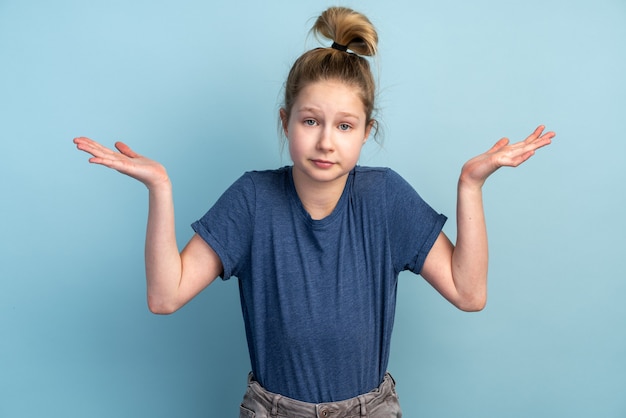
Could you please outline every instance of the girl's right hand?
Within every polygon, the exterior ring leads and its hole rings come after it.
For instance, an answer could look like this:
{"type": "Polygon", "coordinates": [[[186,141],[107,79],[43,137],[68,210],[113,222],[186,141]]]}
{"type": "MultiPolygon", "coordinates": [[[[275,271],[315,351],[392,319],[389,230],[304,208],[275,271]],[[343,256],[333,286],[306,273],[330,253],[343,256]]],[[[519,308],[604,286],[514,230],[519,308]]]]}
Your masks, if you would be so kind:
{"type": "Polygon", "coordinates": [[[88,162],[102,165],[116,170],[141,182],[150,190],[169,184],[169,177],[164,167],[159,163],[142,156],[138,154],[125,144],[121,142],[116,142],[115,147],[119,152],[115,151],[103,146],[97,142],[85,137],[78,137],[73,140],[79,150],[86,152],[92,155],[88,162]]]}

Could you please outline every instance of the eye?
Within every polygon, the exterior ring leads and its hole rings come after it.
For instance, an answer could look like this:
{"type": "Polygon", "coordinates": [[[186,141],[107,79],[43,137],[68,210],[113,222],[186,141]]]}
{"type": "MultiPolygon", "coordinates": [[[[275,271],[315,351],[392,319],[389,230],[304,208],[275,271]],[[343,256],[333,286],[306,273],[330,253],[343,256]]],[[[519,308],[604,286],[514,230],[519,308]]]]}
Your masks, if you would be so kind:
{"type": "Polygon", "coordinates": [[[317,122],[313,119],[305,119],[304,122],[305,125],[308,126],[316,126],[317,124],[317,122]]]}
{"type": "Polygon", "coordinates": [[[339,130],[343,131],[347,131],[351,129],[351,127],[350,125],[346,123],[343,123],[338,125],[339,130]]]}

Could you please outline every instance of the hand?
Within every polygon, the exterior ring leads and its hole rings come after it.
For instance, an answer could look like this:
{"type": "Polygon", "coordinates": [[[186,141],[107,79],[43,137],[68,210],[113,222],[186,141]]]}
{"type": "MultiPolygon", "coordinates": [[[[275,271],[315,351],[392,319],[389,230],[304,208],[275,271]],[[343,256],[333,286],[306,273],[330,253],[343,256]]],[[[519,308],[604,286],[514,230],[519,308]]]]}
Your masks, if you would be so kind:
{"type": "Polygon", "coordinates": [[[517,167],[534,155],[535,151],[540,148],[550,144],[552,139],[556,135],[553,131],[542,134],[545,127],[541,125],[535,129],[535,131],[524,140],[513,144],[509,144],[509,138],[501,138],[492,148],[485,153],[473,158],[466,163],[463,167],[460,181],[481,187],[489,176],[498,169],[504,166],[517,167]]]}
{"type": "Polygon", "coordinates": [[[145,184],[148,189],[157,188],[164,185],[169,185],[169,178],[165,169],[162,165],[155,161],[149,159],[138,154],[125,144],[121,142],[116,142],[115,147],[120,152],[116,152],[86,137],[78,137],[73,140],[78,149],[86,152],[92,155],[88,162],[102,165],[134,178],[145,184]]]}

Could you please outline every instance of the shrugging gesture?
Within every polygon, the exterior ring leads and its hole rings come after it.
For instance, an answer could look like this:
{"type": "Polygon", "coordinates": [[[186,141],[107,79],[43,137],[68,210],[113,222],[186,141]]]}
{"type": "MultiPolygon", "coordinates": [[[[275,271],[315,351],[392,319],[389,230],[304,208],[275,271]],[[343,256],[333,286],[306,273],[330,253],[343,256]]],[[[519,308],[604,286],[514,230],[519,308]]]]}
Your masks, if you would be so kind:
{"type": "Polygon", "coordinates": [[[375,124],[376,84],[367,57],[376,55],[379,35],[367,17],[346,7],[330,7],[319,16],[312,31],[328,44],[305,52],[293,63],[285,83],[280,116],[293,165],[271,170],[249,171],[221,196],[217,203],[193,226],[196,233],[180,253],[176,241],[172,184],[164,167],[118,142],[112,150],[84,137],[73,139],[78,149],[91,155],[89,161],[118,171],[143,183],[148,188],[149,204],[145,253],[148,304],[153,313],[173,313],[218,277],[237,276],[253,375],[241,407],[242,415],[264,415],[272,407],[282,416],[318,416],[320,406],[330,402],[338,416],[352,416],[357,396],[362,409],[377,417],[401,417],[393,379],[385,373],[389,357],[398,275],[404,268],[420,274],[457,308],[468,311],[482,310],[487,300],[488,245],[481,186],[500,166],[519,166],[556,135],[540,126],[523,141],[511,144],[503,137],[490,150],[465,162],[459,177],[457,195],[457,235],[454,245],[442,231],[445,217],[432,208],[394,171],[357,166],[363,146],[375,124]],[[286,338],[298,344],[276,344],[286,338]],[[318,344],[321,334],[329,344],[318,344]],[[279,393],[280,403],[270,401],[279,393]],[[360,344],[353,342],[356,329],[360,344]]]}
{"type": "Polygon", "coordinates": [[[116,170],[145,184],[149,191],[149,206],[145,248],[145,257],[148,304],[151,312],[165,314],[174,312],[186,303],[216,278],[223,268],[221,262],[216,254],[202,239],[195,235],[180,254],[176,240],[173,197],[171,183],[164,167],[159,163],[138,154],[125,144],[118,141],[115,146],[119,152],[110,149],[88,138],[81,137],[73,139],[77,148],[92,155],[89,161],[116,170]]]}
{"type": "Polygon", "coordinates": [[[516,167],[530,158],[536,150],[549,144],[556,133],[550,132],[543,134],[544,126],[540,126],[524,140],[510,145],[508,138],[502,138],[488,151],[471,159],[463,166],[458,184],[457,197],[457,243],[454,246],[442,232],[427,257],[421,275],[447,299],[460,309],[468,311],[483,310],[487,299],[488,243],[482,196],[482,187],[486,179],[499,168],[505,166],[516,167]]]}

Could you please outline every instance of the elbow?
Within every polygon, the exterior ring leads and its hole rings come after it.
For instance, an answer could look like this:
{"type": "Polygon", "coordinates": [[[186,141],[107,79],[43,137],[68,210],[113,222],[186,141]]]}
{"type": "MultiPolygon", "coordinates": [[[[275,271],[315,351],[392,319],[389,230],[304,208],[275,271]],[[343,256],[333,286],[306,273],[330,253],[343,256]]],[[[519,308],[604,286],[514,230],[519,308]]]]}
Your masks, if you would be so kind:
{"type": "Polygon", "coordinates": [[[487,299],[486,295],[479,295],[481,296],[476,296],[464,299],[455,304],[458,309],[465,312],[477,312],[481,311],[486,307],[487,299]]]}
{"type": "Polygon", "coordinates": [[[152,297],[148,297],[148,308],[151,313],[158,315],[168,315],[173,313],[177,311],[180,307],[171,303],[167,303],[166,301],[152,297]]]}
{"type": "Polygon", "coordinates": [[[486,301],[482,303],[475,303],[458,306],[459,309],[465,312],[478,312],[482,311],[485,307],[486,305],[486,301]]]}

